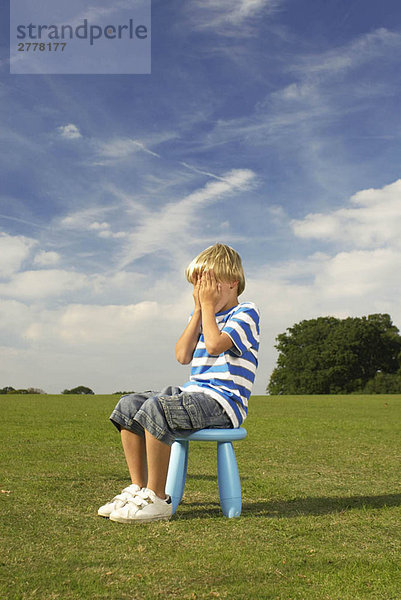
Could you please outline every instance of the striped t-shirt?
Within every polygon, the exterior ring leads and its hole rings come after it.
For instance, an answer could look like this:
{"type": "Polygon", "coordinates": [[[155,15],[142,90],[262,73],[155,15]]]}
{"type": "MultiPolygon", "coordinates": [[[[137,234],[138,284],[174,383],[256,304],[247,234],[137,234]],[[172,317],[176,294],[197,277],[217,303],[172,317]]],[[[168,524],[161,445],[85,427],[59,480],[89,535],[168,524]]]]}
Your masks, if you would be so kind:
{"type": "Polygon", "coordinates": [[[254,380],[258,362],[259,334],[259,311],[255,304],[250,302],[243,302],[224,312],[216,314],[216,320],[219,330],[227,334],[233,342],[233,348],[216,356],[209,355],[206,349],[202,330],[192,358],[190,380],[182,386],[182,389],[189,392],[193,391],[206,393],[214,398],[221,404],[233,423],[233,427],[239,427],[247,415],[248,401],[254,380]]]}

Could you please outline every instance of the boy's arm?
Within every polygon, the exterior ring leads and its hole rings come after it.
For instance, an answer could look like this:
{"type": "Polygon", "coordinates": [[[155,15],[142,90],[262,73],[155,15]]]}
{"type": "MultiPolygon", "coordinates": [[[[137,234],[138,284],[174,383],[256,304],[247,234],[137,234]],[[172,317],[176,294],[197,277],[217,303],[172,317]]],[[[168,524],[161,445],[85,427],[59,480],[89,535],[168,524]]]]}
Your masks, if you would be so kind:
{"type": "Polygon", "coordinates": [[[200,290],[200,300],[202,312],[202,325],[205,344],[208,355],[216,356],[232,348],[233,342],[229,336],[225,333],[220,332],[216,323],[215,310],[220,294],[219,285],[216,280],[213,271],[209,271],[203,274],[202,283],[200,290]]]}
{"type": "Polygon", "coordinates": [[[176,344],[176,359],[182,364],[188,364],[191,362],[194,350],[198,341],[200,334],[200,330],[202,317],[199,296],[200,279],[198,277],[194,285],[193,297],[195,304],[194,310],[190,320],[181,336],[176,344]]]}
{"type": "Polygon", "coordinates": [[[232,348],[233,343],[230,337],[225,333],[220,332],[217,326],[215,314],[215,305],[208,303],[202,303],[202,323],[204,339],[207,352],[212,356],[216,356],[232,348]]]}
{"type": "Polygon", "coordinates": [[[176,344],[176,359],[182,364],[187,364],[191,362],[194,350],[198,341],[200,333],[201,317],[201,309],[196,307],[187,326],[176,344]]]}

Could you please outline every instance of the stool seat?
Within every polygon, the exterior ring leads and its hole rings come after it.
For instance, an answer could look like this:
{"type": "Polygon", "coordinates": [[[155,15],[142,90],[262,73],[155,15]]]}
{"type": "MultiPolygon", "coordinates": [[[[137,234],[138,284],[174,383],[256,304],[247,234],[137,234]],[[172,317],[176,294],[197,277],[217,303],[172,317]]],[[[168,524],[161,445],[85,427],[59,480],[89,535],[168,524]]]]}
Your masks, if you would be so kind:
{"type": "Polygon", "coordinates": [[[166,484],[166,493],[170,495],[174,514],[183,496],[186,478],[189,446],[189,441],[212,441],[217,442],[217,466],[220,504],[223,514],[229,518],[240,516],[242,507],[240,479],[234,450],[232,442],[246,438],[247,432],[243,427],[232,429],[204,429],[189,433],[181,432],[177,436],[172,446],[168,474],[166,484]]]}
{"type": "Polygon", "coordinates": [[[193,432],[187,434],[183,433],[176,437],[176,441],[180,440],[197,441],[214,441],[219,442],[240,440],[246,437],[247,432],[244,428],[240,427],[241,428],[229,429],[204,429],[193,432]]]}

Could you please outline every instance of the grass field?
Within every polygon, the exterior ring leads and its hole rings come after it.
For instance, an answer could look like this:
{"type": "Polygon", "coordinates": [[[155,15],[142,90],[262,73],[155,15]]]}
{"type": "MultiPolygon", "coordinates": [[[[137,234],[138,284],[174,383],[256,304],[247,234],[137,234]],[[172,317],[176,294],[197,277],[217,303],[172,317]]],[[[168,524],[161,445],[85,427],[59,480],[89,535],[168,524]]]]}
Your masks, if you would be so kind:
{"type": "Polygon", "coordinates": [[[117,399],[112,396],[0,396],[1,412],[1,565],[0,600],[79,600],[227,599],[328,600],[401,600],[401,396],[252,397],[249,416],[245,424],[249,437],[235,445],[242,480],[243,512],[239,519],[227,519],[219,512],[214,443],[192,443],[185,498],[172,521],[137,525],[121,525],[96,516],[97,508],[127,484],[127,474],[117,433],[107,419],[117,399]]]}

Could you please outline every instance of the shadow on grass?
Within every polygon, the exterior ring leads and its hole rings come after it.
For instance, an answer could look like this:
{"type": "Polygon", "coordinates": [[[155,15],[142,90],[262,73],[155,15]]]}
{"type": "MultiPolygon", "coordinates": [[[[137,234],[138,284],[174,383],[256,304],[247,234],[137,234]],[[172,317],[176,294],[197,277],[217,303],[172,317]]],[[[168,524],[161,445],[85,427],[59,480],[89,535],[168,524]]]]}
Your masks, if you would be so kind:
{"type": "MultiPolygon", "coordinates": [[[[401,494],[392,493],[375,496],[324,497],[312,497],[251,503],[247,502],[242,505],[242,517],[291,518],[304,515],[323,515],[333,513],[342,513],[354,509],[377,509],[401,505],[401,494]]],[[[194,502],[184,503],[176,516],[181,519],[200,518],[209,518],[213,516],[222,516],[218,502],[202,503],[194,502]]]]}
{"type": "Polygon", "coordinates": [[[354,509],[374,509],[401,505],[401,494],[385,494],[376,496],[323,497],[318,497],[296,498],[291,500],[281,501],[280,500],[274,501],[251,503],[244,503],[242,510],[243,515],[278,517],[292,517],[302,515],[321,515],[333,513],[339,513],[354,509]]]}

